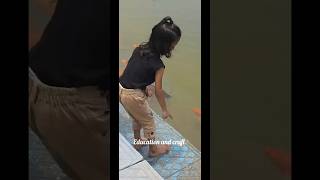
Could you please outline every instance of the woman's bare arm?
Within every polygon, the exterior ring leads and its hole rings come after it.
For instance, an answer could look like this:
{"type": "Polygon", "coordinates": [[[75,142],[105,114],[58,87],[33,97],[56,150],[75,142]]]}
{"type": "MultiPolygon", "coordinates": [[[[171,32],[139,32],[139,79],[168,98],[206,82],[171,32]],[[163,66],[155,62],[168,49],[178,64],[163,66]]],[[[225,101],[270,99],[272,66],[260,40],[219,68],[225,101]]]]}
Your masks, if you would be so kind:
{"type": "Polygon", "coordinates": [[[155,94],[159,103],[160,107],[161,107],[162,111],[167,111],[167,109],[164,95],[162,87],[162,80],[164,72],[164,68],[159,69],[156,73],[155,80],[155,94]]]}
{"type": "Polygon", "coordinates": [[[165,119],[169,118],[168,117],[172,118],[172,116],[169,112],[166,105],[164,92],[162,88],[162,80],[164,72],[164,68],[160,68],[156,73],[155,80],[155,94],[159,103],[160,106],[162,110],[164,120],[165,119]]]}

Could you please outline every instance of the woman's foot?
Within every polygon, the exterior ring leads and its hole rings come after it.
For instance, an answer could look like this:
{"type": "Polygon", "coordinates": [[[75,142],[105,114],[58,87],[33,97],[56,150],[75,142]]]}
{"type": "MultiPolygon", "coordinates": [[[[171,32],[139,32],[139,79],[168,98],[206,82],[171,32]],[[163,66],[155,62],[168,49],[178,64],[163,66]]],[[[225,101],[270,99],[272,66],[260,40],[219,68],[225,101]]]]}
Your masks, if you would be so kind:
{"type": "Polygon", "coordinates": [[[150,145],[149,150],[149,156],[153,157],[155,156],[159,156],[165,154],[167,154],[169,152],[170,146],[166,144],[162,144],[158,145],[150,145]]]}

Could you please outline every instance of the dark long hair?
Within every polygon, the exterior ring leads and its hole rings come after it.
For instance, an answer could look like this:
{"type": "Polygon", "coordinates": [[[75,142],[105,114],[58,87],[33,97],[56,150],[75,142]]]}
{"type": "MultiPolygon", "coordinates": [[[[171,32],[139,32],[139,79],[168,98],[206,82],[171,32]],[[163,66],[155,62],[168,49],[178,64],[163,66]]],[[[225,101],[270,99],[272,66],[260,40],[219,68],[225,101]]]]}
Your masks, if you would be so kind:
{"type": "Polygon", "coordinates": [[[181,37],[181,31],[179,27],[175,24],[171,18],[172,17],[166,16],[168,17],[163,18],[159,23],[152,28],[152,32],[148,42],[144,43],[139,46],[141,49],[141,55],[154,54],[156,54],[160,56],[166,56],[167,58],[171,58],[172,44],[179,41],[181,37]]]}

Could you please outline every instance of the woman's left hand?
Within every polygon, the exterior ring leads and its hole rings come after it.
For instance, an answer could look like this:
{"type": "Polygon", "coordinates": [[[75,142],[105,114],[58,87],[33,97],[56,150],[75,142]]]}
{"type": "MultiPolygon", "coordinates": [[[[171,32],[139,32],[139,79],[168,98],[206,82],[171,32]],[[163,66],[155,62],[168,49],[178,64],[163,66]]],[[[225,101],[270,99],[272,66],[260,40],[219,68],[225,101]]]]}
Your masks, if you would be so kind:
{"type": "Polygon", "coordinates": [[[162,117],[165,121],[166,120],[169,118],[173,119],[173,118],[170,112],[168,111],[163,111],[162,113],[162,117]]]}

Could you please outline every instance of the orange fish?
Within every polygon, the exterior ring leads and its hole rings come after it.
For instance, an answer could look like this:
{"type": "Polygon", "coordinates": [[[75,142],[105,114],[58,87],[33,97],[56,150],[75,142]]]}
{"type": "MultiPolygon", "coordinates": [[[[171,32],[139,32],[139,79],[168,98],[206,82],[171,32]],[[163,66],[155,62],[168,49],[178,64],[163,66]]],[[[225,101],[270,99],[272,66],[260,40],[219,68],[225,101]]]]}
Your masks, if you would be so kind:
{"type": "Polygon", "coordinates": [[[57,2],[57,0],[37,0],[34,2],[38,4],[37,5],[41,8],[40,9],[46,13],[47,13],[47,15],[51,16],[53,13],[55,9],[57,2]]]}
{"type": "Polygon", "coordinates": [[[40,40],[41,34],[41,33],[34,31],[29,31],[29,50],[40,40]]]}
{"type": "Polygon", "coordinates": [[[125,69],[120,68],[122,69],[119,69],[119,77],[123,74],[124,70],[125,69]]]}
{"type": "Polygon", "coordinates": [[[286,176],[291,176],[291,158],[290,153],[287,153],[278,149],[272,148],[265,148],[264,152],[273,162],[280,170],[281,173],[286,176]]]}
{"type": "Polygon", "coordinates": [[[29,35],[28,33],[29,37],[29,49],[31,48],[39,41],[42,34],[41,30],[39,29],[41,28],[35,28],[37,27],[36,24],[35,24],[33,19],[32,18],[29,22],[29,35]]]}
{"type": "Polygon", "coordinates": [[[135,48],[139,47],[139,44],[133,44],[133,48],[135,48]]]}
{"type": "Polygon", "coordinates": [[[194,114],[198,117],[201,117],[201,109],[199,108],[193,108],[192,110],[194,114]]]}
{"type": "Polygon", "coordinates": [[[122,59],[121,62],[125,67],[128,63],[128,60],[126,59],[122,59]]]}

